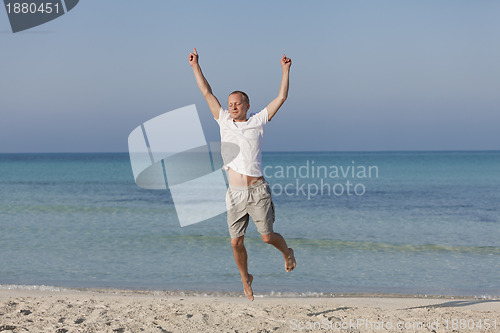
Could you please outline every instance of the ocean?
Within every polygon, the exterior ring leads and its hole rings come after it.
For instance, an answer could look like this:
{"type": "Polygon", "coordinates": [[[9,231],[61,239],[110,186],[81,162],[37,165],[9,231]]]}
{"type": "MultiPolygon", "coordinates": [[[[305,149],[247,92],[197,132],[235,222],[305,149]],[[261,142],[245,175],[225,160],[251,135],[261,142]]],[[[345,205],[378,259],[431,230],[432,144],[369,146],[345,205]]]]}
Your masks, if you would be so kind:
{"type": "MultiPolygon", "coordinates": [[[[458,152],[264,152],[263,157],[265,176],[271,186],[276,210],[275,231],[281,233],[295,252],[298,268],[286,274],[282,255],[270,245],[264,244],[251,221],[245,238],[249,259],[249,270],[255,277],[253,286],[255,294],[288,295],[372,294],[444,295],[498,297],[500,293],[500,153],[496,151],[458,152]]],[[[135,184],[128,153],[48,153],[44,154],[0,154],[0,285],[4,288],[38,286],[51,286],[61,288],[103,288],[231,293],[241,291],[241,282],[231,249],[225,214],[185,227],[180,226],[170,192],[166,190],[145,190],[135,184]]]]}

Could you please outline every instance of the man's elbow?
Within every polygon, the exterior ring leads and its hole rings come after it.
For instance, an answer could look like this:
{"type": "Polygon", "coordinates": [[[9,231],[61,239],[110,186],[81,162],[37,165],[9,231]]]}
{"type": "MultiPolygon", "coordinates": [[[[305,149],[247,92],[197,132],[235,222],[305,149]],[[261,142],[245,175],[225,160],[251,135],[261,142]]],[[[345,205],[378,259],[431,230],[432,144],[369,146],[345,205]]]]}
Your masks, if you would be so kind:
{"type": "Polygon", "coordinates": [[[210,89],[204,89],[201,91],[204,97],[206,98],[212,95],[212,90],[210,89]]]}

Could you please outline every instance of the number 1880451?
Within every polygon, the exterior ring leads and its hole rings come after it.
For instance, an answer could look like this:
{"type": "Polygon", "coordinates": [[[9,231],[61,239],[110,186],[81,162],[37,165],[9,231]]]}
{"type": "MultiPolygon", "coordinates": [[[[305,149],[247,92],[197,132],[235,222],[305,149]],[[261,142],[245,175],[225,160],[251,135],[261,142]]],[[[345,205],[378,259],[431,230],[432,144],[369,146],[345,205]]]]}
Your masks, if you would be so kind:
{"type": "Polygon", "coordinates": [[[11,3],[10,2],[6,4],[6,7],[8,14],[34,14],[38,13],[45,14],[59,13],[60,7],[59,3],[45,2],[40,4],[34,3],[21,3],[17,2],[11,3]]]}

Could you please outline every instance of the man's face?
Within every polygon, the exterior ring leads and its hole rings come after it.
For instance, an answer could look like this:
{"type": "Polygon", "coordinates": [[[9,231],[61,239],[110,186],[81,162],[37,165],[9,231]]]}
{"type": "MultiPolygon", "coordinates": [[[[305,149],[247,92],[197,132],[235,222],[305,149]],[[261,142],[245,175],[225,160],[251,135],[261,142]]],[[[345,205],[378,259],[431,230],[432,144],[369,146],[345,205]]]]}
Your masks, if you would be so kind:
{"type": "Polygon", "coordinates": [[[238,93],[234,93],[236,94],[231,94],[228,98],[228,110],[230,114],[234,121],[246,121],[247,119],[247,112],[250,106],[249,104],[245,102],[243,96],[238,93]]]}

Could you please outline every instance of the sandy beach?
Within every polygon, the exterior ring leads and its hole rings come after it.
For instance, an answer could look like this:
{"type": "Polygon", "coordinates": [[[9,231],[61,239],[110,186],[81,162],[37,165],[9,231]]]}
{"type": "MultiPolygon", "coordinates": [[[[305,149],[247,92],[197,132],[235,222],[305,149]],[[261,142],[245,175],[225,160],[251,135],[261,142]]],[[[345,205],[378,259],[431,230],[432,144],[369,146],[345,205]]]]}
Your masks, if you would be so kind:
{"type": "Polygon", "coordinates": [[[183,295],[178,293],[105,290],[29,290],[15,289],[0,289],[0,332],[7,332],[225,332],[319,332],[323,331],[344,332],[500,332],[500,300],[447,297],[414,297],[358,295],[325,297],[278,297],[257,295],[253,303],[242,296],[203,296],[183,295]]]}

